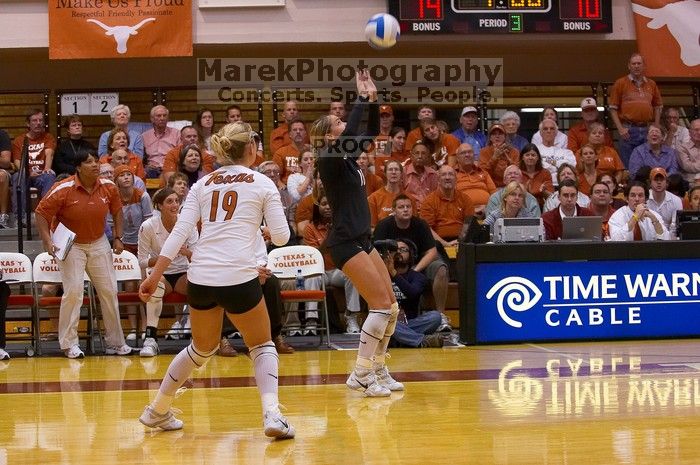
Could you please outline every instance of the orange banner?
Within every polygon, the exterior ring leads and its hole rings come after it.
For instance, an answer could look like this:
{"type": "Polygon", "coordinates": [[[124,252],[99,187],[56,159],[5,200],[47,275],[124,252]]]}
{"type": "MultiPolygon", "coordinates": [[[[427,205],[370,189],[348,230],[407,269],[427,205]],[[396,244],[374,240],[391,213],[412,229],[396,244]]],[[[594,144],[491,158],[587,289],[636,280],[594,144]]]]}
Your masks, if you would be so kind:
{"type": "Polygon", "coordinates": [[[645,60],[646,66],[646,74],[653,77],[700,77],[700,0],[632,0],[632,6],[636,26],[638,47],[645,60]]]}
{"type": "Polygon", "coordinates": [[[49,0],[49,59],[69,59],[141,57],[192,56],[192,0],[49,0]]]}

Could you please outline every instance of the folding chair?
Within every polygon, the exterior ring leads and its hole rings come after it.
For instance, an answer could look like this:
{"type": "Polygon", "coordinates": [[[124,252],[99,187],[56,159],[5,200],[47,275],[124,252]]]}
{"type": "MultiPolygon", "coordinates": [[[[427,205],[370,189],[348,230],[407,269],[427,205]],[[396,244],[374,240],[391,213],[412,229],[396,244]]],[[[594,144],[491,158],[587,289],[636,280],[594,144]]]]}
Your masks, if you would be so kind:
{"type": "Polygon", "coordinates": [[[268,268],[272,270],[272,273],[280,279],[295,279],[299,270],[305,279],[320,276],[321,290],[281,290],[282,301],[286,303],[319,302],[319,313],[323,319],[319,332],[320,340],[319,345],[323,340],[323,332],[327,334],[327,345],[331,348],[331,341],[328,311],[326,300],[325,273],[323,256],[318,249],[308,246],[290,246],[274,249],[268,253],[268,268]]]}
{"type": "MultiPolygon", "coordinates": [[[[124,250],[121,254],[113,253],[113,264],[116,276],[118,286],[125,283],[135,281],[140,284],[142,277],[142,272],[138,262],[138,258],[129,251],[124,250]]],[[[140,338],[138,335],[140,332],[138,328],[140,325],[140,309],[144,308],[144,303],[139,296],[138,291],[118,291],[117,296],[119,308],[133,306],[139,307],[136,318],[137,324],[137,346],[140,338]]]]}
{"type": "MultiPolygon", "coordinates": [[[[40,326],[43,310],[56,309],[60,308],[61,301],[62,297],[56,296],[41,296],[41,288],[43,284],[62,284],[62,279],[56,259],[46,252],[43,252],[36,257],[33,264],[34,291],[34,295],[36,303],[36,310],[34,314],[34,327],[36,328],[37,354],[41,355],[40,332],[40,326]]],[[[86,334],[82,337],[88,340],[88,351],[94,354],[94,317],[93,306],[95,301],[89,276],[84,272],[84,283],[86,288],[81,307],[81,313],[83,308],[87,319],[86,334]]],[[[102,348],[104,348],[104,344],[99,333],[102,348]]]]}
{"type": "Polygon", "coordinates": [[[37,336],[38,330],[35,324],[35,301],[34,296],[31,292],[33,285],[31,260],[26,255],[19,253],[0,253],[0,267],[2,271],[1,280],[6,282],[10,287],[11,293],[8,300],[6,320],[23,321],[30,321],[29,333],[23,328],[19,328],[5,335],[13,336],[6,342],[21,341],[30,341],[31,345],[25,348],[26,354],[30,356],[34,355],[38,342],[37,336]],[[24,293],[24,286],[29,286],[30,290],[29,294],[24,293]]]}

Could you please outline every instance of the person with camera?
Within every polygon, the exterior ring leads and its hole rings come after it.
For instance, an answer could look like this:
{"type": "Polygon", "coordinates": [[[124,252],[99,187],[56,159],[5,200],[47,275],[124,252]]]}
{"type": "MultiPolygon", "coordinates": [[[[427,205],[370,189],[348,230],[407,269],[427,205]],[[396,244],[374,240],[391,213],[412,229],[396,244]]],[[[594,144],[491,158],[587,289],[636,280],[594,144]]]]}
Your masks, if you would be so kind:
{"type": "Polygon", "coordinates": [[[398,302],[400,311],[395,332],[392,336],[392,340],[402,346],[411,347],[442,347],[444,343],[440,334],[436,332],[440,326],[442,320],[440,312],[433,310],[420,313],[420,299],[428,284],[428,280],[423,274],[412,269],[417,251],[416,245],[408,239],[399,239],[395,241],[390,239],[374,241],[374,246],[380,253],[391,277],[393,289],[398,302]]]}
{"type": "Polygon", "coordinates": [[[414,256],[417,263],[413,266],[413,270],[424,274],[431,286],[436,309],[442,316],[440,331],[452,331],[448,319],[444,312],[446,306],[449,278],[447,263],[443,260],[438,252],[437,243],[432,234],[430,227],[426,221],[413,215],[413,202],[406,194],[400,194],[394,199],[393,210],[394,214],[378,222],[374,232],[373,240],[406,238],[412,241],[417,247],[417,252],[414,256]]]}

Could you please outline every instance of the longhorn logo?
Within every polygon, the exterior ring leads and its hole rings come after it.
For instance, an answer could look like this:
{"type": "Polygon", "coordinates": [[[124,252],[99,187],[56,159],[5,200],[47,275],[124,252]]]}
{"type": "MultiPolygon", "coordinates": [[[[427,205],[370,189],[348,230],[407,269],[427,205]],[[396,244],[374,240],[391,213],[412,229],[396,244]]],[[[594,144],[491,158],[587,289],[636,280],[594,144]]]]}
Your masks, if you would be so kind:
{"type": "Polygon", "coordinates": [[[532,282],[525,278],[514,276],[502,279],[490,288],[486,296],[489,300],[498,294],[496,303],[498,312],[505,323],[512,327],[518,328],[522,328],[522,322],[513,319],[508,315],[506,310],[510,310],[516,312],[523,312],[528,310],[535,306],[542,296],[541,292],[532,282]]]}
{"type": "Polygon", "coordinates": [[[119,54],[123,54],[127,52],[127,44],[128,40],[131,35],[137,35],[140,28],[149,22],[156,21],[156,18],[147,18],[133,26],[108,26],[97,20],[93,19],[89,19],[86,21],[96,24],[105,30],[105,35],[109,36],[113,36],[117,44],[117,51],[119,54]]]}
{"type": "Polygon", "coordinates": [[[695,66],[700,64],[700,36],[698,32],[698,24],[700,24],[700,3],[696,0],[685,0],[668,4],[660,8],[655,9],[632,3],[633,12],[652,20],[646,25],[650,29],[659,29],[666,25],[671,34],[679,45],[681,50],[681,59],[686,66],[695,66]]]}

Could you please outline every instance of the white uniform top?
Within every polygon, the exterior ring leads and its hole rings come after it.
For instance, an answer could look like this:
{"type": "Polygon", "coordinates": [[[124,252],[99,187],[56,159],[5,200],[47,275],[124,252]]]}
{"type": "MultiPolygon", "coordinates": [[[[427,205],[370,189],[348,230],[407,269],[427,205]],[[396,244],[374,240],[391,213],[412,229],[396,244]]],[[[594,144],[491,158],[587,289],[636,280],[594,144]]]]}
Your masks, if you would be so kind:
{"type": "MultiPolygon", "coordinates": [[[[143,222],[139,231],[138,238],[138,258],[140,267],[150,273],[152,269],[148,267],[148,261],[152,258],[157,258],[160,254],[163,246],[170,233],[165,227],[162,222],[160,213],[143,222]]],[[[189,261],[185,256],[178,254],[165,271],[164,274],[175,274],[187,272],[189,265],[189,261]]],[[[197,229],[194,228],[187,239],[186,246],[192,251],[198,239],[197,229]]]]}
{"type": "Polygon", "coordinates": [[[257,237],[264,218],[274,244],[280,246],[286,244],[290,236],[290,232],[278,191],[273,182],[264,175],[239,165],[231,165],[222,167],[197,181],[190,190],[175,226],[162,248],[161,255],[173,259],[199,220],[202,224],[201,233],[188,270],[188,280],[195,284],[219,287],[240,284],[251,280],[258,276],[256,254],[257,237]]]}

